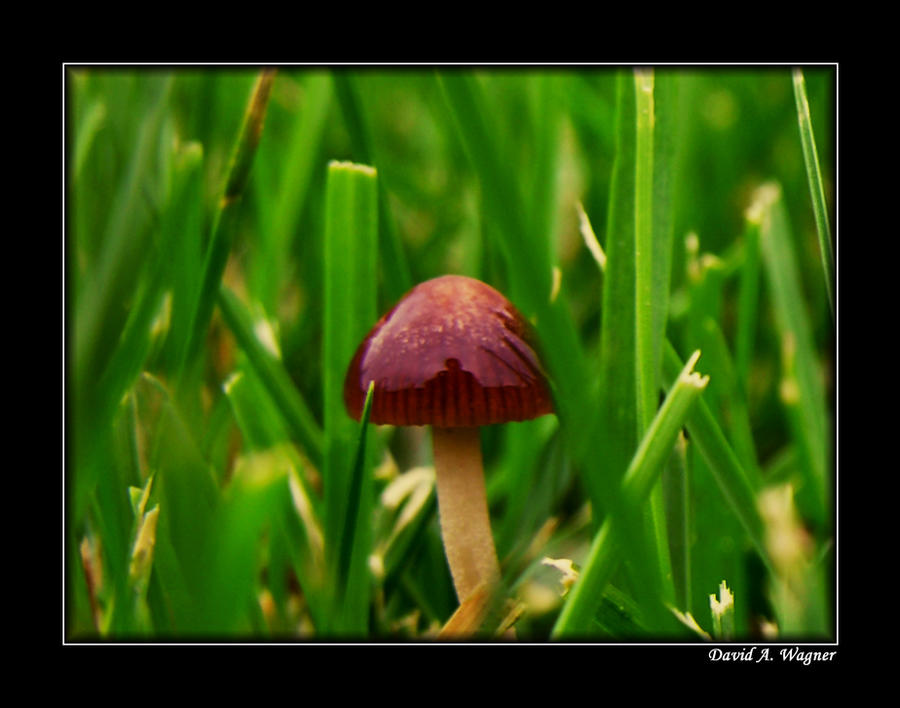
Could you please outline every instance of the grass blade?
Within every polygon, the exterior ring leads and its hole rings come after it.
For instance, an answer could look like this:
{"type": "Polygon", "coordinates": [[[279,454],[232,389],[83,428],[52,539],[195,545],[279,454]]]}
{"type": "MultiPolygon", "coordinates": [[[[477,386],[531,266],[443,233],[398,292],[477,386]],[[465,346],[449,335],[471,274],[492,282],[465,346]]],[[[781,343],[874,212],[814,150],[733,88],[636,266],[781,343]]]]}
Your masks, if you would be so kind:
{"type": "Polygon", "coordinates": [[[604,451],[601,494],[592,496],[592,501],[602,510],[613,496],[638,443],[639,422],[637,405],[636,336],[635,288],[636,278],[634,199],[636,170],[635,117],[636,104],[633,79],[623,72],[617,79],[617,139],[610,191],[605,244],[606,264],[604,272],[599,371],[600,403],[598,413],[601,438],[598,447],[604,451]]]}
{"type": "MultiPolygon", "coordinates": [[[[619,484],[645,430],[656,410],[657,366],[653,361],[657,326],[653,303],[656,292],[654,266],[664,249],[657,249],[653,223],[654,207],[654,137],[653,74],[622,72],[617,76],[617,139],[609,202],[606,243],[606,267],[604,272],[599,371],[600,401],[598,416],[599,449],[603,450],[600,488],[591,498],[597,509],[595,524],[602,509],[621,516],[625,510],[616,509],[619,484]]],[[[642,589],[658,588],[670,575],[662,500],[659,493],[654,493],[646,510],[646,528],[624,536],[630,546],[628,571],[632,574],[635,587],[642,589]]]]}
{"type": "Polygon", "coordinates": [[[829,452],[827,440],[824,385],[816,356],[810,320],[804,306],[803,291],[780,187],[775,184],[767,184],[760,188],[758,199],[764,204],[761,232],[762,252],[782,347],[782,380],[780,391],[799,451],[804,474],[803,487],[798,490],[798,503],[816,524],[824,524],[828,514],[826,474],[829,452]]]}
{"type": "Polygon", "coordinates": [[[355,350],[376,319],[376,301],[378,230],[377,173],[373,168],[359,164],[332,162],[328,166],[324,258],[325,308],[324,312],[322,368],[324,404],[324,483],[326,556],[333,575],[346,578],[346,592],[336,610],[334,632],[362,635],[367,631],[369,586],[367,561],[372,541],[370,523],[357,524],[353,538],[351,568],[342,574],[342,539],[350,505],[357,504],[362,518],[368,518],[373,503],[372,474],[364,474],[360,481],[355,478],[354,453],[359,433],[358,426],[346,413],[343,398],[344,377],[355,350]]]}
{"type": "MultiPolygon", "coordinates": [[[[661,351],[666,329],[672,252],[672,205],[671,184],[675,100],[675,80],[671,74],[660,74],[648,69],[637,69],[634,74],[636,107],[636,188],[634,200],[636,276],[635,291],[637,396],[639,435],[643,434],[653,419],[658,405],[661,351]]],[[[672,573],[662,488],[658,487],[651,495],[649,522],[652,526],[660,578],[670,597],[674,600],[674,589],[671,585],[672,573]]]]}
{"type": "Polygon", "coordinates": [[[802,69],[797,68],[792,71],[793,86],[804,158],[819,241],[820,253],[829,303],[833,318],[835,313],[834,290],[835,269],[831,231],[820,165],[812,125],[802,69]]]}
{"type": "Polygon", "coordinates": [[[654,97],[654,75],[652,69],[636,69],[634,73],[635,119],[635,161],[634,224],[635,244],[634,248],[635,266],[634,306],[636,326],[635,347],[635,369],[637,388],[637,405],[636,414],[639,435],[645,431],[654,417],[657,401],[656,366],[653,343],[654,339],[653,295],[654,245],[653,215],[654,133],[655,114],[654,97]]]}

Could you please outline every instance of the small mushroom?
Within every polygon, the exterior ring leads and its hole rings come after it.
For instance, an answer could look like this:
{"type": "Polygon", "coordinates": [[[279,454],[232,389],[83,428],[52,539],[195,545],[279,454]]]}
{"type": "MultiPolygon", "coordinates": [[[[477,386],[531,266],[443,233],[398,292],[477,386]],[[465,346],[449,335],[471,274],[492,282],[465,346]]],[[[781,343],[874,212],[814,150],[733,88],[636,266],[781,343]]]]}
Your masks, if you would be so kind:
{"type": "Polygon", "coordinates": [[[344,398],[349,415],[359,421],[370,381],[375,383],[370,422],[400,426],[432,425],[432,440],[442,537],[458,600],[461,604],[480,585],[494,586],[501,577],[490,525],[483,470],[479,426],[531,419],[554,411],[550,390],[534,348],[531,330],[524,318],[504,296],[484,283],[464,276],[446,275],[418,284],[378,321],[357,350],[345,377],[344,398]]]}

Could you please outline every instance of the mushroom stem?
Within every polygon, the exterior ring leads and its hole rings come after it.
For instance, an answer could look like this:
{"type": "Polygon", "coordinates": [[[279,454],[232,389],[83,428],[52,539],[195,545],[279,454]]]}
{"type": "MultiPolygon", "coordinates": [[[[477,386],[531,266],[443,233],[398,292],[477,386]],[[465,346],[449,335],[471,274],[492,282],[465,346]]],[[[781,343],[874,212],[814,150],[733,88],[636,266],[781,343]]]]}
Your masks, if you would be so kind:
{"type": "Polygon", "coordinates": [[[475,427],[446,428],[434,426],[432,432],[439,514],[444,545],[458,599],[461,604],[481,584],[494,585],[500,581],[500,570],[491,530],[484,478],[479,429],[475,427]]]}

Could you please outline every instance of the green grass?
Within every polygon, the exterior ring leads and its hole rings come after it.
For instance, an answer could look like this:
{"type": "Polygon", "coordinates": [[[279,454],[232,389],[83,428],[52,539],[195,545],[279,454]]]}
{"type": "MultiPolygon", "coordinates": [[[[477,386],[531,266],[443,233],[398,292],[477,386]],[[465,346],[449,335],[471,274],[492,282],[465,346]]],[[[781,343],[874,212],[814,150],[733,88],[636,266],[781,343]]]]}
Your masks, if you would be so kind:
{"type": "Polygon", "coordinates": [[[371,326],[413,284],[449,272],[480,278],[505,293],[534,325],[558,409],[555,416],[481,430],[491,519],[518,641],[662,641],[835,639],[835,266],[831,231],[835,176],[834,67],[715,68],[343,69],[282,67],[275,71],[194,67],[165,71],[70,66],[66,70],[66,348],[65,629],[67,640],[432,640],[458,607],[440,540],[428,431],[357,424],[343,410],[342,385],[350,357],[371,326]]]}

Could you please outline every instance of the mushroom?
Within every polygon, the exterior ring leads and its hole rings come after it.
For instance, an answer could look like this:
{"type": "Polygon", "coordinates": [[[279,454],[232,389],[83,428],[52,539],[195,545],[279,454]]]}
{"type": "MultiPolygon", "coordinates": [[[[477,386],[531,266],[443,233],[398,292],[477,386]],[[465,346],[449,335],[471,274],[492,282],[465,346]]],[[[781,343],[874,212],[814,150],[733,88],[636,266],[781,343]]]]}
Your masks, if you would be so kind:
{"type": "Polygon", "coordinates": [[[370,382],[375,381],[370,422],[400,426],[431,426],[441,533],[458,600],[461,604],[480,586],[494,587],[502,578],[490,526],[479,433],[480,426],[532,419],[554,411],[550,389],[534,348],[531,329],[525,319],[503,295],[485,283],[463,276],[447,275],[418,284],[375,324],[354,355],[345,378],[344,397],[349,415],[359,421],[370,382]]]}

